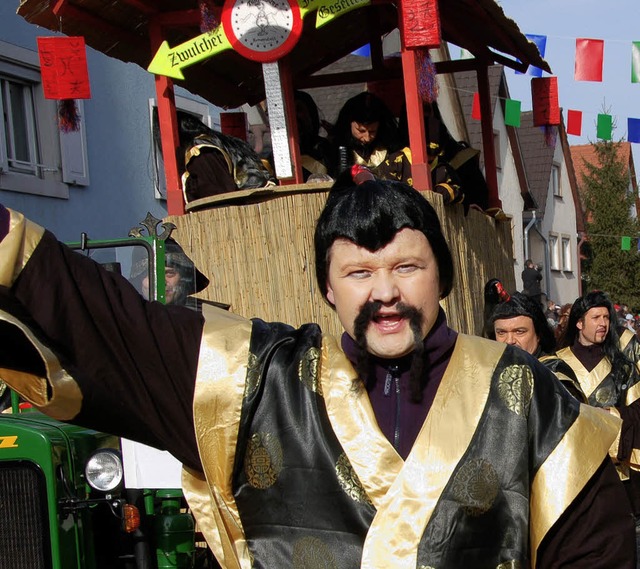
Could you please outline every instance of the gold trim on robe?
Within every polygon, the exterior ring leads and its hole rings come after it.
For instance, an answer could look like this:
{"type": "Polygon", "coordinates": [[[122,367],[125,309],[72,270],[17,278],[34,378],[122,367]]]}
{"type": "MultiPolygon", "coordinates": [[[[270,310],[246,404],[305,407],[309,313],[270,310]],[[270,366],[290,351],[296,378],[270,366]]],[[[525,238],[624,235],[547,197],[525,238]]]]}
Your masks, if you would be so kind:
{"type": "Polygon", "coordinates": [[[460,335],[430,411],[405,464],[378,428],[366,391],[355,393],[350,388],[354,373],[344,354],[333,355],[329,337],[324,339],[327,346],[323,351],[322,386],[331,424],[361,482],[378,511],[368,532],[363,551],[362,569],[416,566],[418,544],[443,490],[473,437],[486,403],[494,369],[505,348],[503,344],[486,342],[460,335]],[[349,368],[339,362],[340,358],[344,358],[349,368]]]}
{"type": "Polygon", "coordinates": [[[43,378],[30,373],[0,368],[0,376],[10,387],[42,412],[58,420],[67,421],[73,419],[80,411],[82,404],[82,394],[77,383],[62,366],[58,358],[49,348],[39,341],[29,328],[10,314],[0,310],[0,319],[16,328],[15,333],[23,336],[28,344],[34,348],[44,365],[46,374],[43,378]]]}
{"type": "Polygon", "coordinates": [[[533,480],[531,492],[530,529],[530,540],[532,567],[536,564],[537,550],[545,535],[571,503],[601,465],[607,452],[621,427],[621,421],[601,408],[580,404],[580,414],[556,447],[542,465],[533,480]]]}
{"type": "Polygon", "coordinates": [[[611,364],[606,356],[589,372],[571,350],[569,346],[558,351],[556,355],[567,363],[573,370],[586,397],[589,398],[595,390],[609,374],[611,371],[611,364]]]}
{"type": "Polygon", "coordinates": [[[203,305],[205,321],[201,343],[193,407],[195,429],[199,453],[208,485],[194,472],[183,469],[183,481],[185,494],[207,541],[220,563],[225,567],[250,569],[252,564],[237,506],[232,491],[232,477],[248,363],[252,323],[248,320],[208,305],[203,305]]]}
{"type": "Polygon", "coordinates": [[[10,215],[9,232],[0,243],[0,286],[11,287],[23,269],[44,234],[44,229],[27,219],[21,214],[12,210],[8,209],[10,215]]]}
{"type": "Polygon", "coordinates": [[[378,510],[367,536],[363,553],[362,568],[416,566],[419,542],[444,489],[458,464],[467,450],[476,430],[486,404],[495,368],[506,346],[498,343],[478,341],[465,335],[459,335],[449,364],[443,376],[430,411],[402,470],[386,497],[384,506],[378,510]]]}

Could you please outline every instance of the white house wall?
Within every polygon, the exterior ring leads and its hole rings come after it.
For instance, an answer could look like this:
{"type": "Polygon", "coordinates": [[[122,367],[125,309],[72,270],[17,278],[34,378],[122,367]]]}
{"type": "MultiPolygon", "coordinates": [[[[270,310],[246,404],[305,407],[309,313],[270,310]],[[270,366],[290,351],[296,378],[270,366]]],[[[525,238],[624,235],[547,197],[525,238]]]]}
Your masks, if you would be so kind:
{"type": "MultiPolygon", "coordinates": [[[[547,287],[549,298],[559,304],[572,303],[579,295],[579,265],[577,247],[576,217],[574,200],[571,190],[568,172],[561,145],[561,140],[559,136],[554,154],[554,164],[560,165],[560,185],[562,197],[553,196],[553,189],[550,181],[544,217],[539,226],[540,233],[545,236],[548,245],[550,235],[557,235],[561,246],[562,237],[569,238],[571,247],[570,261],[572,270],[557,269],[549,266],[547,287]]],[[[562,256],[560,251],[560,263],[562,266],[562,256]]]]}
{"type": "MultiPolygon", "coordinates": [[[[497,173],[498,177],[499,194],[503,211],[511,217],[515,281],[517,290],[522,290],[521,273],[523,269],[523,229],[522,216],[524,205],[524,201],[520,192],[520,185],[517,173],[514,156],[504,121],[504,116],[500,104],[495,104],[493,119],[494,139],[498,141],[496,145],[496,155],[499,166],[497,173]],[[496,139],[495,132],[499,135],[496,139]]],[[[498,279],[502,275],[496,275],[498,279]]]]}

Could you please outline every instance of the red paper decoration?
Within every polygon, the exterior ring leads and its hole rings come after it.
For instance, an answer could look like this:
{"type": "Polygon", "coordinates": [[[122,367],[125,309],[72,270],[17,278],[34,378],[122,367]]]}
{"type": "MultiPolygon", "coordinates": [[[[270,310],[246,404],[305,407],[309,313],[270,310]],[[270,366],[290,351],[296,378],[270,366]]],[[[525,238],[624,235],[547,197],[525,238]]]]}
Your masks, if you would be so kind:
{"type": "Polygon", "coordinates": [[[40,60],[42,81],[45,98],[58,100],[69,99],[86,99],[91,98],[84,37],[38,37],[37,41],[40,60]]]}
{"type": "Polygon", "coordinates": [[[576,39],[576,51],[574,79],[577,81],[591,81],[602,82],[603,70],[604,41],[595,39],[576,39]]]}
{"type": "Polygon", "coordinates": [[[472,118],[476,120],[481,120],[481,112],[479,95],[478,91],[474,93],[472,108],[472,118]]]}
{"type": "Polygon", "coordinates": [[[533,78],[531,82],[533,113],[533,120],[534,126],[539,126],[560,125],[560,110],[558,100],[558,94],[557,77],[544,77],[542,78],[533,78]]]}
{"type": "Polygon", "coordinates": [[[582,111],[569,109],[567,112],[567,123],[566,132],[571,135],[580,136],[582,131],[582,111]]]}
{"type": "Polygon", "coordinates": [[[429,48],[436,48],[440,46],[441,40],[440,22],[438,4],[438,0],[402,0],[401,4],[402,8],[402,35],[405,47],[409,49],[424,47],[429,48]]]}

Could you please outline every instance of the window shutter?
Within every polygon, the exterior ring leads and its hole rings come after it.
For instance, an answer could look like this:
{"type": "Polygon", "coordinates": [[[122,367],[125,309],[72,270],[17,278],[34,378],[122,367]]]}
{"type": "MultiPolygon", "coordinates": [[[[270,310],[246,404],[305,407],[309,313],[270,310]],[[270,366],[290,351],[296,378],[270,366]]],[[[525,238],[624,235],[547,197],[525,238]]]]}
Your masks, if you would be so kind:
{"type": "Polygon", "coordinates": [[[82,100],[76,100],[80,116],[80,127],[78,131],[65,133],[60,131],[60,140],[63,182],[68,184],[80,186],[88,186],[90,182],[89,177],[88,157],[86,141],[86,132],[84,116],[84,108],[82,100]]]}

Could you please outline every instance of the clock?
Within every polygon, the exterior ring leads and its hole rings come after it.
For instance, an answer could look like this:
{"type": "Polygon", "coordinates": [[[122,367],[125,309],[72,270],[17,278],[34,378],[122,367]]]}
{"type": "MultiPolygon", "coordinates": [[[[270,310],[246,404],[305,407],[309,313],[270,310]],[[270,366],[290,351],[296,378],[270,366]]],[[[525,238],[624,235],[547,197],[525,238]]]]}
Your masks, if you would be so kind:
{"type": "Polygon", "coordinates": [[[226,35],[234,49],[248,59],[265,63],[276,61],[291,51],[299,39],[302,31],[302,20],[299,6],[296,0],[226,0],[222,12],[222,24],[226,35]]]}

